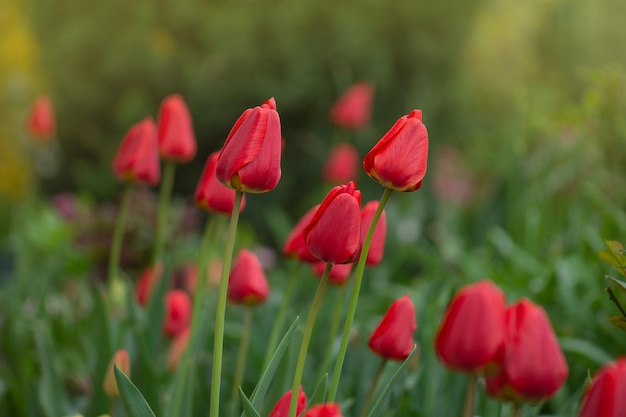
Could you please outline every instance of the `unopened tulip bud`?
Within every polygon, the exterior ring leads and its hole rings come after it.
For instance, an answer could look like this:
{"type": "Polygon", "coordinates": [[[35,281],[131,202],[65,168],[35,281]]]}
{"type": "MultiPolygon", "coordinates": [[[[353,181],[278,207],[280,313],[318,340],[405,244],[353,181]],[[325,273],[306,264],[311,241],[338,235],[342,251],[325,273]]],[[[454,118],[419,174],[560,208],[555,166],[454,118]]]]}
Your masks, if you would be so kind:
{"type": "Polygon", "coordinates": [[[129,357],[127,351],[121,348],[120,350],[116,351],[109,363],[103,384],[103,389],[106,395],[111,398],[115,398],[119,397],[119,392],[116,381],[114,371],[114,364],[127,376],[130,377],[131,370],[129,357]]]}
{"type": "Polygon", "coordinates": [[[417,327],[415,315],[415,308],[409,296],[405,295],[393,303],[369,339],[369,346],[372,350],[383,358],[401,361],[407,359],[411,352],[415,344],[413,337],[413,333],[417,327]]]}
{"type": "MultiPolygon", "coordinates": [[[[371,266],[377,265],[381,262],[384,252],[386,233],[386,212],[383,210],[376,225],[367,256],[366,261],[366,265],[371,266]]],[[[379,205],[379,201],[371,201],[364,206],[361,215],[361,241],[365,241],[369,229],[379,205]]]]}
{"type": "Polygon", "coordinates": [[[312,407],[305,413],[304,417],[343,417],[340,407],[337,403],[327,403],[323,404],[317,404],[312,407]]]}
{"type": "Polygon", "coordinates": [[[358,175],[359,155],[357,149],[352,145],[348,143],[342,143],[331,150],[331,152],[322,171],[324,181],[331,184],[343,184],[357,179],[358,175]]]}
{"type": "MultiPolygon", "coordinates": [[[[230,216],[233,210],[235,197],[235,191],[227,187],[219,181],[216,176],[216,169],[219,152],[215,152],[210,155],[206,163],[195,192],[195,201],[198,206],[208,211],[222,213],[230,216]]],[[[245,194],[241,200],[240,211],[244,210],[245,204],[245,194]]]]}
{"type": "Polygon", "coordinates": [[[363,82],[354,85],[347,90],[343,94],[332,107],[329,114],[332,123],[339,127],[354,130],[360,130],[366,128],[369,124],[371,116],[374,89],[370,84],[363,82]]]}
{"type": "Polygon", "coordinates": [[[399,119],[394,125],[379,141],[364,158],[363,166],[367,174],[373,179],[385,187],[402,192],[416,191],[420,188],[427,169],[428,145],[428,134],[426,128],[422,122],[422,112],[414,109],[410,114],[399,119]]]}
{"type": "Polygon", "coordinates": [[[181,162],[187,162],[193,159],[196,153],[196,141],[193,129],[192,121],[186,104],[180,95],[170,95],[163,100],[159,113],[158,122],[158,139],[160,154],[163,159],[181,162]]]}
{"type": "Polygon", "coordinates": [[[616,361],[605,366],[595,375],[588,390],[586,391],[578,417],[621,417],[626,416],[626,358],[622,357],[616,361]]]}
{"type": "Polygon", "coordinates": [[[310,263],[318,263],[319,259],[314,255],[311,252],[305,242],[304,235],[304,229],[310,222],[320,205],[316,205],[308,211],[305,214],[296,224],[288,236],[283,248],[283,253],[285,256],[295,258],[303,262],[310,263]]]}
{"type": "Polygon", "coordinates": [[[258,257],[252,252],[246,249],[241,249],[230,274],[228,284],[228,299],[235,304],[256,305],[265,302],[269,294],[269,288],[266,277],[258,257]]]}
{"type": "Polygon", "coordinates": [[[171,338],[174,337],[189,326],[191,320],[192,306],[191,301],[187,293],[181,290],[172,290],[167,293],[165,300],[165,320],[163,326],[163,331],[166,336],[171,338]]]}
{"type": "MultiPolygon", "coordinates": [[[[282,396],[278,401],[275,406],[270,413],[268,417],[288,417],[291,398],[292,396],[292,390],[290,390],[282,396]]],[[[306,396],[303,391],[301,385],[298,393],[298,397],[296,409],[296,416],[298,416],[303,412],[306,407],[306,396]]]]}
{"type": "Polygon", "coordinates": [[[121,143],[113,162],[113,171],[117,178],[123,181],[132,182],[141,182],[150,185],[156,185],[160,179],[159,154],[156,127],[151,117],[148,117],[131,127],[121,143]]]}
{"type": "Polygon", "coordinates": [[[27,121],[27,129],[30,135],[35,139],[45,142],[53,138],[56,134],[56,122],[53,107],[50,98],[46,95],[42,95],[37,97],[31,108],[27,121]]]}
{"type": "Polygon", "coordinates": [[[254,193],[260,193],[269,191],[276,187],[281,177],[281,170],[280,166],[282,141],[280,121],[276,106],[275,100],[271,98],[261,105],[245,111],[237,121],[228,136],[217,161],[216,174],[218,180],[229,187],[239,191],[254,193]]]}
{"type": "Polygon", "coordinates": [[[157,262],[155,265],[146,267],[142,273],[138,281],[135,292],[135,297],[138,303],[143,307],[145,307],[155,286],[157,286],[161,279],[163,272],[163,266],[161,262],[157,262]]]}

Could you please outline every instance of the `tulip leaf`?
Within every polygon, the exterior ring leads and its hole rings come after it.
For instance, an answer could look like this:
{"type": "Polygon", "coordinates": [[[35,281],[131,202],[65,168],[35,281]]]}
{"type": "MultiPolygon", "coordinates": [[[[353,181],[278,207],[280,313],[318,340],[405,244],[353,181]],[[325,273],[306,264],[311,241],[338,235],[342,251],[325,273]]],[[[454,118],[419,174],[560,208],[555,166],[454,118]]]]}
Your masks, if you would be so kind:
{"type": "Polygon", "coordinates": [[[38,393],[39,401],[44,412],[47,416],[52,417],[64,414],[63,411],[63,402],[64,396],[61,387],[57,369],[54,365],[53,357],[50,355],[54,350],[48,329],[43,326],[38,326],[35,336],[38,356],[42,374],[38,384],[38,393]]]}
{"type": "Polygon", "coordinates": [[[578,338],[559,338],[560,345],[564,352],[569,352],[581,355],[593,361],[599,365],[603,365],[613,361],[613,356],[606,352],[599,346],[587,340],[578,338]]]}
{"type": "Polygon", "coordinates": [[[370,411],[367,416],[370,417],[376,416],[379,409],[382,406],[384,398],[385,398],[391,386],[395,381],[409,362],[417,349],[417,345],[414,346],[409,355],[403,363],[399,367],[396,371],[391,377],[385,386],[376,399],[370,411]]]}
{"type": "Polygon", "coordinates": [[[115,364],[114,369],[116,382],[118,387],[124,408],[129,417],[155,417],[154,413],[146,401],[141,393],[125,374],[115,364]]]}
{"type": "Polygon", "coordinates": [[[239,392],[242,405],[243,406],[244,412],[247,417],[260,417],[259,413],[240,387],[239,388],[239,392]]]}
{"type": "Polygon", "coordinates": [[[626,293],[626,282],[616,279],[610,276],[606,275],[605,278],[611,283],[617,286],[622,292],[626,293]]]}
{"type": "Polygon", "coordinates": [[[328,373],[323,375],[310,398],[309,399],[309,404],[324,403],[326,399],[328,379],[328,373]]]}
{"type": "Polygon", "coordinates": [[[626,319],[624,316],[620,315],[615,315],[610,317],[609,316],[609,321],[616,326],[625,331],[626,331],[626,319]]]}
{"type": "Polygon", "coordinates": [[[259,407],[268,389],[279,364],[289,344],[292,340],[295,334],[299,317],[297,317],[291,325],[278,345],[263,373],[260,377],[259,380],[250,397],[251,404],[255,407],[259,407]]]}
{"type": "Polygon", "coordinates": [[[626,257],[624,254],[624,250],[623,246],[620,242],[616,241],[606,241],[608,249],[601,250],[597,253],[601,260],[611,265],[622,275],[626,276],[626,257]]]}

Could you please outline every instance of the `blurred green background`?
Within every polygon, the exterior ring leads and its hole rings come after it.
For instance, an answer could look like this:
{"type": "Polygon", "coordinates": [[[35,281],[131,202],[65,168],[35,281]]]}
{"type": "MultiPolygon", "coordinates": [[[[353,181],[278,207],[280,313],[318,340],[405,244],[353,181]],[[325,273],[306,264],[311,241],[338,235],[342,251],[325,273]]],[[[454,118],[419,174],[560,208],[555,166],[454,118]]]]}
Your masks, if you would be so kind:
{"type": "MultiPolygon", "coordinates": [[[[409,291],[415,298],[424,347],[438,322],[423,323],[422,319],[438,317],[452,288],[488,275],[504,288],[511,301],[524,295],[544,305],[556,326],[573,373],[552,411],[574,410],[587,371],[626,351],[625,336],[605,319],[616,311],[603,292],[603,275],[611,271],[596,258],[606,239],[624,240],[626,229],[626,54],[623,24],[626,2],[615,0],[482,0],[425,2],[377,0],[226,1],[116,0],[105,2],[14,0],[0,2],[0,197],[3,209],[24,199],[30,180],[25,118],[33,98],[43,92],[50,94],[57,114],[58,138],[51,148],[54,169],[40,180],[40,192],[45,199],[63,191],[78,194],[91,204],[115,202],[121,188],[110,172],[111,159],[127,128],[147,115],[156,116],[161,99],[172,93],[182,93],[191,111],[200,150],[193,163],[178,168],[175,193],[180,201],[189,203],[208,153],[219,149],[241,111],[275,96],[286,141],[281,184],[269,194],[249,197],[243,221],[249,233],[241,239],[279,248],[294,220],[326,194],[320,171],[336,134],[326,116],[333,101],[351,84],[365,79],[376,87],[371,127],[348,137],[364,155],[400,116],[422,108],[430,139],[429,172],[421,192],[394,196],[388,208],[390,228],[386,260],[365,283],[366,294],[385,293],[386,298],[366,304],[365,310],[378,315],[393,297],[409,291]]],[[[69,236],[47,216],[32,221],[30,235],[11,237],[11,215],[0,218],[0,237],[12,248],[35,247],[35,253],[66,252],[49,271],[75,270],[69,236]]],[[[406,407],[446,415],[446,404],[432,404],[432,392],[445,386],[442,370],[426,368],[432,391],[422,392],[406,407]]],[[[366,201],[379,197],[380,187],[362,173],[359,183],[366,201]]],[[[429,349],[423,348],[422,364],[440,368],[429,349]]],[[[86,275],[89,264],[77,269],[86,275]]]]}

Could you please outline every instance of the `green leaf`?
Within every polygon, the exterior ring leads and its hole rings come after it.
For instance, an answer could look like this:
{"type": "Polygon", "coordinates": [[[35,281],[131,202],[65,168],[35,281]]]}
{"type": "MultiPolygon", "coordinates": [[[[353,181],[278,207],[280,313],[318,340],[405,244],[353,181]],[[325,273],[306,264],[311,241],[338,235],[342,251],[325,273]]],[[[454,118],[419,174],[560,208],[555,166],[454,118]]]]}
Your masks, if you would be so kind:
{"type": "Polygon", "coordinates": [[[313,393],[310,397],[308,402],[311,404],[324,403],[326,399],[328,379],[328,372],[322,376],[313,393]]]}
{"type": "Polygon", "coordinates": [[[64,394],[61,388],[62,384],[58,375],[56,367],[54,366],[53,359],[50,355],[54,350],[48,330],[42,326],[36,326],[35,335],[38,356],[42,374],[38,382],[38,398],[44,412],[48,417],[54,417],[65,414],[63,404],[64,394]]]}
{"type": "Polygon", "coordinates": [[[563,351],[572,353],[576,353],[585,357],[593,361],[599,365],[603,365],[613,361],[613,356],[608,353],[598,346],[585,339],[573,338],[559,338],[560,345],[563,351]]]}
{"type": "Polygon", "coordinates": [[[252,403],[247,397],[241,388],[240,386],[239,388],[239,392],[241,400],[242,405],[244,409],[244,412],[247,417],[260,417],[260,415],[252,403]]]}
{"type": "Polygon", "coordinates": [[[154,413],[138,389],[119,368],[115,364],[114,369],[116,381],[125,410],[129,417],[155,417],[154,413]]]}
{"type": "Polygon", "coordinates": [[[193,408],[193,389],[194,379],[191,364],[191,360],[187,351],[183,356],[182,360],[177,369],[174,380],[169,391],[172,396],[168,402],[164,416],[177,417],[187,417],[191,416],[193,408]]]}
{"type": "Polygon", "coordinates": [[[623,254],[624,250],[624,248],[621,242],[617,241],[604,240],[612,253],[619,254],[623,254]]]}
{"type": "Polygon", "coordinates": [[[605,278],[606,279],[610,282],[617,286],[622,292],[626,293],[626,282],[616,279],[610,276],[606,275],[605,278]]]}
{"type": "Polygon", "coordinates": [[[260,406],[278,366],[281,359],[285,352],[287,347],[292,340],[294,336],[298,321],[299,321],[299,317],[296,318],[287,331],[276,349],[253,391],[253,392],[250,398],[252,404],[256,407],[260,406]]]}
{"type": "Polygon", "coordinates": [[[610,317],[609,316],[609,321],[616,326],[625,331],[626,331],[626,319],[624,316],[620,315],[615,315],[610,317]]]}
{"type": "Polygon", "coordinates": [[[378,410],[382,405],[383,401],[387,394],[391,386],[409,362],[411,358],[417,349],[417,345],[414,345],[413,349],[407,358],[399,367],[389,380],[382,391],[380,393],[375,401],[373,406],[368,414],[368,417],[372,417],[377,415],[378,410]]]}
{"type": "Polygon", "coordinates": [[[603,261],[611,265],[621,274],[626,276],[626,257],[624,254],[624,250],[623,246],[620,242],[616,241],[605,241],[609,249],[601,250],[598,253],[599,258],[603,261]]]}

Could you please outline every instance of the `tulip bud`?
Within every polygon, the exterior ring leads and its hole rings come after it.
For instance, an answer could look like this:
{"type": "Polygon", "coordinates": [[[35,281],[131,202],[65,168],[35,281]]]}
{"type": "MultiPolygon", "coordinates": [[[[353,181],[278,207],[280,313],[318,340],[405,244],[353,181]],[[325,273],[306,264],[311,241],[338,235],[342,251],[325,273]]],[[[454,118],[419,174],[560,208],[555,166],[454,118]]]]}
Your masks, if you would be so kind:
{"type": "Polygon", "coordinates": [[[370,349],[385,359],[389,359],[403,361],[409,356],[415,344],[413,338],[413,334],[417,327],[415,315],[415,308],[408,294],[393,303],[369,339],[369,345],[370,349]]]}
{"type": "Polygon", "coordinates": [[[334,187],[325,198],[309,223],[305,228],[303,232],[304,239],[312,254],[323,262],[337,264],[352,262],[358,257],[361,248],[360,233],[361,214],[360,214],[361,194],[353,181],[345,185],[334,187]]]}
{"type": "Polygon", "coordinates": [[[288,236],[283,248],[283,254],[288,257],[296,258],[303,262],[312,263],[320,262],[318,258],[312,254],[305,242],[303,233],[305,228],[310,222],[320,205],[316,205],[308,211],[305,214],[297,223],[288,236]]]}
{"type": "Polygon", "coordinates": [[[496,373],[504,341],[505,329],[504,325],[505,309],[506,300],[503,292],[490,281],[483,280],[476,283],[463,287],[454,297],[449,305],[437,332],[435,339],[435,349],[440,360],[447,366],[453,369],[475,373],[496,373]]]}
{"type": "Polygon", "coordinates": [[[252,252],[246,249],[242,249],[239,254],[229,276],[228,289],[228,297],[231,302],[238,304],[242,304],[251,306],[265,302],[269,294],[269,288],[266,277],[258,257],[252,252]]]}
{"type": "Polygon", "coordinates": [[[188,109],[183,99],[180,95],[171,95],[163,100],[159,113],[158,122],[158,139],[160,154],[163,159],[181,162],[187,162],[193,159],[196,153],[196,142],[191,117],[188,109]]]}
{"type": "Polygon", "coordinates": [[[329,114],[332,123],[339,127],[352,130],[360,130],[366,128],[369,124],[371,115],[374,89],[370,84],[363,82],[354,85],[347,90],[332,107],[329,114]]]}
{"type": "MultiPolygon", "coordinates": [[[[270,413],[268,417],[288,417],[289,413],[290,403],[292,395],[292,390],[290,390],[282,396],[278,401],[275,406],[270,413]]],[[[306,396],[303,391],[301,385],[298,393],[298,397],[296,409],[296,416],[303,412],[306,407],[306,396]]]]}
{"type": "Polygon", "coordinates": [[[148,301],[153,289],[159,282],[163,273],[163,266],[161,262],[157,262],[156,264],[145,268],[138,281],[135,292],[135,296],[138,303],[144,308],[148,302],[148,301]]]}
{"type": "Polygon", "coordinates": [[[27,130],[32,137],[43,142],[49,141],[51,139],[56,135],[56,122],[53,107],[50,98],[46,95],[42,95],[37,97],[31,108],[27,121],[27,130]]]}
{"type": "Polygon", "coordinates": [[[312,407],[305,413],[304,417],[343,417],[340,407],[337,403],[327,403],[323,404],[317,404],[312,407]]]}
{"type": "Polygon", "coordinates": [[[270,98],[261,106],[246,110],[237,121],[228,136],[217,161],[216,174],[219,181],[235,190],[254,193],[266,192],[276,187],[281,177],[280,159],[282,145],[280,121],[274,98],[270,98]]]}
{"type": "MultiPolygon", "coordinates": [[[[383,256],[386,236],[386,212],[383,210],[376,225],[367,256],[366,261],[366,265],[373,266],[379,264],[381,261],[383,256]]],[[[361,213],[361,242],[365,240],[374,216],[379,206],[379,201],[371,201],[365,205],[361,213]]]]}
{"type": "Polygon", "coordinates": [[[145,183],[149,185],[156,185],[160,179],[159,157],[156,127],[152,119],[148,117],[131,127],[119,147],[112,166],[114,174],[121,180],[131,182],[137,181],[145,183]]]}
{"type": "MultiPolygon", "coordinates": [[[[336,264],[331,267],[328,278],[328,283],[337,286],[341,286],[346,283],[346,282],[350,276],[353,264],[336,264]]],[[[324,272],[326,267],[327,263],[323,262],[318,262],[312,266],[313,273],[319,278],[322,278],[324,272]]]]}
{"type": "Polygon", "coordinates": [[[171,373],[176,369],[181,359],[187,348],[189,342],[190,332],[190,328],[186,327],[175,336],[170,346],[167,358],[167,368],[171,373]]]}
{"type": "Polygon", "coordinates": [[[358,175],[358,171],[359,155],[357,149],[352,145],[348,143],[343,143],[333,148],[324,167],[322,172],[323,174],[324,181],[331,184],[343,184],[357,179],[358,175]]]}
{"type": "Polygon", "coordinates": [[[106,395],[111,398],[115,398],[119,397],[119,393],[114,372],[114,364],[127,376],[130,377],[130,362],[127,350],[121,349],[116,351],[109,363],[103,383],[103,389],[106,395]]]}
{"type": "Polygon", "coordinates": [[[422,122],[422,115],[421,110],[413,110],[410,114],[399,119],[394,125],[366,155],[363,162],[364,169],[370,177],[385,187],[402,192],[416,191],[420,188],[427,169],[428,143],[428,134],[426,128],[422,122]]]}
{"type": "Polygon", "coordinates": [[[603,367],[595,376],[592,381],[591,385],[585,393],[580,411],[577,417],[621,417],[626,416],[626,358],[622,357],[616,361],[603,367]]]}
{"type": "Polygon", "coordinates": [[[187,293],[181,290],[170,290],[166,296],[165,301],[165,321],[163,327],[163,331],[166,336],[172,338],[189,326],[191,320],[192,306],[191,301],[187,293]]]}
{"type": "MultiPolygon", "coordinates": [[[[210,155],[206,163],[195,192],[195,201],[198,206],[206,210],[225,214],[230,216],[234,207],[235,191],[225,186],[216,179],[216,169],[219,152],[215,152],[210,155]]],[[[240,211],[244,210],[245,204],[245,194],[241,200],[240,211]]]]}
{"type": "Polygon", "coordinates": [[[543,401],[552,396],[563,384],[568,374],[568,367],[548,317],[543,309],[525,298],[518,302],[508,307],[505,312],[505,336],[504,347],[500,367],[500,372],[497,376],[486,378],[487,390],[490,394],[504,400],[512,401],[518,403],[543,401]]]}

